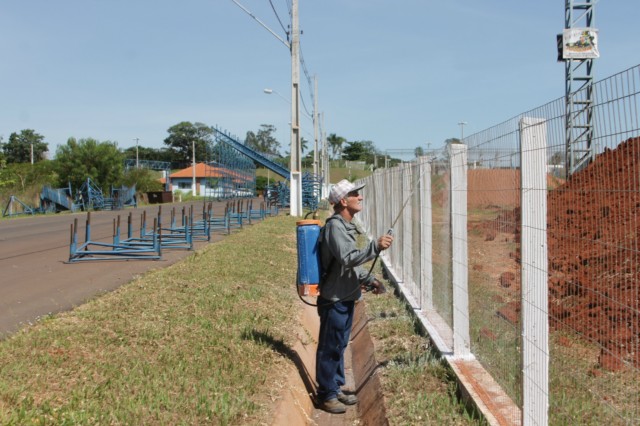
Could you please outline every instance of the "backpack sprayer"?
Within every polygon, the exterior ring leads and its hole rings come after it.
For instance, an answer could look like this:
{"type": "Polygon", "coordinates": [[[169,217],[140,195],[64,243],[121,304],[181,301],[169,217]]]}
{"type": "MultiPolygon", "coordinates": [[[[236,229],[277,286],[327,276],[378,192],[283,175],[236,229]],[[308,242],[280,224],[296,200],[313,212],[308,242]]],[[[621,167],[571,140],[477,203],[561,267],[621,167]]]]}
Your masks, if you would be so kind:
{"type": "Polygon", "coordinates": [[[301,220],[296,223],[297,227],[297,241],[298,263],[297,286],[299,296],[318,296],[320,292],[318,288],[323,271],[321,261],[319,240],[321,229],[321,221],[313,219],[311,220],[301,220]]]}
{"type": "MultiPolygon", "coordinates": [[[[297,287],[299,298],[306,304],[312,306],[318,306],[304,300],[303,296],[312,296],[316,297],[320,295],[319,286],[321,280],[325,272],[321,262],[320,245],[320,235],[322,231],[321,221],[317,220],[301,220],[296,223],[297,227],[298,270],[297,275],[297,287]]],[[[371,275],[380,254],[378,253],[375,257],[367,275],[364,280],[366,282],[371,275]]],[[[372,291],[376,288],[371,284],[364,286],[364,291],[372,291]]],[[[393,235],[393,228],[390,228],[386,234],[393,235]]]]}
{"type": "MultiPolygon", "coordinates": [[[[297,288],[300,299],[306,304],[312,306],[318,306],[304,300],[303,297],[312,296],[316,297],[320,295],[319,286],[320,282],[325,272],[321,262],[320,245],[320,235],[322,231],[321,220],[302,220],[296,222],[297,228],[298,269],[297,276],[297,288]]],[[[364,281],[368,281],[379,257],[379,252],[374,259],[372,264],[364,281]]],[[[374,285],[370,284],[364,287],[364,291],[371,291],[375,289],[374,285]]],[[[391,227],[386,234],[393,235],[393,229],[391,227]]]]}

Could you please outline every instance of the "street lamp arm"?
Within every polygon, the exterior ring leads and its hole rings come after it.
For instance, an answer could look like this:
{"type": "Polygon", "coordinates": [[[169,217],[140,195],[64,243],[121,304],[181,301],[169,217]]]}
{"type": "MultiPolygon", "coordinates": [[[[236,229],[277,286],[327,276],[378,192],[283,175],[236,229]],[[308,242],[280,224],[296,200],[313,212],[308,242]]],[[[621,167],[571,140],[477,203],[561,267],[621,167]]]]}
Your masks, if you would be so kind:
{"type": "Polygon", "coordinates": [[[292,102],[277,91],[269,88],[266,88],[263,90],[265,94],[274,94],[278,95],[278,96],[289,104],[292,102]]]}
{"type": "MultiPolygon", "coordinates": [[[[266,94],[274,94],[278,95],[278,96],[289,104],[292,102],[277,91],[273,89],[267,88],[266,88],[262,91],[266,94]]],[[[303,115],[304,115],[309,119],[313,121],[313,119],[312,115],[305,111],[301,111],[303,115]]]]}
{"type": "Polygon", "coordinates": [[[246,13],[268,31],[282,43],[289,49],[291,49],[291,47],[289,43],[278,35],[264,23],[248,10],[237,1],[235,0],[231,0],[246,13]]]}

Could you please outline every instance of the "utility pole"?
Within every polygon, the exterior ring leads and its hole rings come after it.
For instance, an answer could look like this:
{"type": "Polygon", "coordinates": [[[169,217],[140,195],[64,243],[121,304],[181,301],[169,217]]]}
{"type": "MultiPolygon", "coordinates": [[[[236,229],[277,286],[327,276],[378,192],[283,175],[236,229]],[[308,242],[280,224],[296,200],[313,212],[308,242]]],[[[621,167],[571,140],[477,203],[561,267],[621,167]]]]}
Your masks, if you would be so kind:
{"type": "Polygon", "coordinates": [[[318,136],[319,138],[318,129],[318,100],[318,90],[317,77],[318,76],[314,75],[314,102],[313,113],[314,135],[314,158],[313,171],[314,175],[318,176],[319,172],[318,161],[318,136]]]}
{"type": "MultiPolygon", "coordinates": [[[[314,146],[313,169],[314,179],[317,179],[320,175],[322,167],[320,167],[319,161],[321,156],[319,154],[319,131],[318,108],[318,92],[317,77],[318,76],[314,75],[314,101],[313,114],[314,136],[314,146]]],[[[315,188],[314,190],[314,197],[316,201],[319,201],[320,195],[319,193],[315,193],[315,188]]],[[[320,191],[320,188],[317,189],[320,191]]]]}
{"type": "Polygon", "coordinates": [[[291,39],[291,75],[292,79],[291,110],[291,145],[290,150],[291,154],[290,165],[291,172],[290,179],[290,215],[294,217],[298,217],[302,216],[302,185],[301,162],[300,120],[299,89],[299,33],[298,0],[292,0],[292,5],[291,12],[292,16],[291,39]]]}
{"type": "Polygon", "coordinates": [[[328,145],[326,135],[326,131],[324,125],[324,113],[323,111],[321,121],[321,127],[322,129],[321,134],[323,145],[323,153],[324,167],[323,180],[324,188],[323,195],[326,199],[329,193],[330,177],[330,161],[328,153],[328,145]]]}
{"type": "Polygon", "coordinates": [[[192,156],[193,154],[192,161],[192,166],[193,172],[192,177],[193,175],[192,186],[192,193],[194,197],[197,195],[196,192],[196,162],[195,143],[195,139],[193,139],[192,142],[192,156]]]}
{"type": "Polygon", "coordinates": [[[136,169],[139,169],[139,163],[138,146],[139,138],[135,138],[133,139],[136,143],[136,169]]]}

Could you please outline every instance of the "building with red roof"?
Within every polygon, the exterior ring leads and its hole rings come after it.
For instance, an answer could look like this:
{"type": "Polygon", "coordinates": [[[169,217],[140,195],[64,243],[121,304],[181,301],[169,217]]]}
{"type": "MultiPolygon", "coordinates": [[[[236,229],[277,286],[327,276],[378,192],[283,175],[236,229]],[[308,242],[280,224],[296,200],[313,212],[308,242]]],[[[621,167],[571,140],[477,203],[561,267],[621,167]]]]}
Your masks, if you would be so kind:
{"type": "MultiPolygon", "coordinates": [[[[238,194],[238,191],[253,193],[253,189],[255,185],[255,177],[249,173],[242,173],[241,171],[233,170],[218,166],[214,166],[204,163],[197,163],[195,166],[195,195],[219,197],[237,195],[249,195],[245,193],[238,194]]],[[[172,192],[192,193],[193,189],[194,175],[194,167],[191,166],[169,175],[169,187],[172,192]]],[[[160,182],[165,183],[164,177],[160,182]]]]}

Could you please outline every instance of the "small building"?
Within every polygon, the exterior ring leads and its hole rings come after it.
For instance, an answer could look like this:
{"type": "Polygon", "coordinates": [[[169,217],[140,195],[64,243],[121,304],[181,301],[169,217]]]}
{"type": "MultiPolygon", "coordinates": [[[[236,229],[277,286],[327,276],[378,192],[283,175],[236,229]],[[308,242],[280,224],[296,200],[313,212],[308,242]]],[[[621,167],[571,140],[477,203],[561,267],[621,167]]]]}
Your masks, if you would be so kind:
{"type": "MultiPolygon", "coordinates": [[[[195,195],[221,198],[237,196],[249,196],[254,194],[255,186],[255,176],[246,175],[239,171],[232,170],[222,167],[209,165],[205,163],[197,163],[195,167],[195,195]]],[[[193,193],[194,167],[191,166],[169,175],[169,190],[174,193],[178,192],[187,193],[193,193]]]]}

